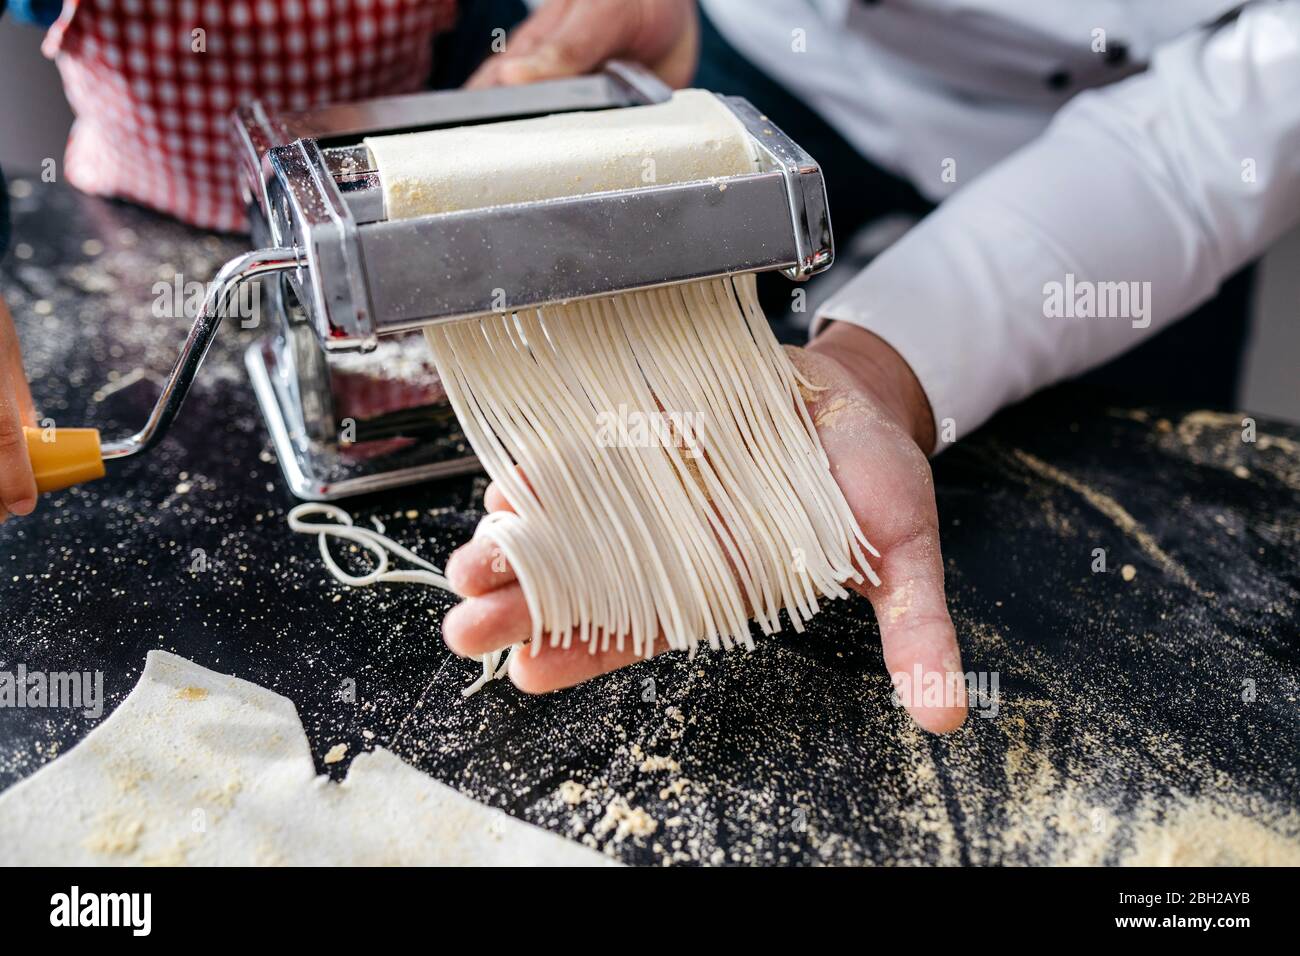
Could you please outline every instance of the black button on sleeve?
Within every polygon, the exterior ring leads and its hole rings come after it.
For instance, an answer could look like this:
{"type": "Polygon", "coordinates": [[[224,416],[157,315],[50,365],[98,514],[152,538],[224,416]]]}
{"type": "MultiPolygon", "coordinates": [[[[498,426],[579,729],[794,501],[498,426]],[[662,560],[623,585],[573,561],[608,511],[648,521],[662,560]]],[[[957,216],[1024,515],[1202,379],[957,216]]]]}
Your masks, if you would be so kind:
{"type": "Polygon", "coordinates": [[[1109,44],[1103,58],[1107,64],[1114,66],[1118,66],[1126,64],[1129,59],[1129,48],[1124,42],[1115,42],[1109,44]]]}

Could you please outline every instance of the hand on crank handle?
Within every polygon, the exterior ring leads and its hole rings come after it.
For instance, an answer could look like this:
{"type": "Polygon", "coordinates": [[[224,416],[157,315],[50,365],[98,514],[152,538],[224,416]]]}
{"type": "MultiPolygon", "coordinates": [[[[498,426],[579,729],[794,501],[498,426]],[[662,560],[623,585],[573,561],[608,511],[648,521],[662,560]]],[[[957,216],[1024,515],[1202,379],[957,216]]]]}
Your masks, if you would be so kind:
{"type": "MultiPolygon", "coordinates": [[[[934,427],[927,398],[906,362],[879,338],[859,328],[832,322],[807,350],[790,349],[791,358],[806,378],[823,387],[809,406],[835,476],[864,532],[882,555],[872,562],[883,582],[878,588],[865,581],[853,588],[871,601],[879,623],[885,662],[890,673],[914,676],[917,665],[926,678],[903,702],[921,728],[942,733],[959,727],[966,716],[965,687],[955,630],[946,605],[936,503],[926,449],[933,447],[934,427]],[[921,691],[938,673],[955,693],[938,705],[925,706],[921,691]]],[[[446,566],[450,583],[465,599],[445,616],[444,638],[452,651],[470,658],[526,640],[532,632],[529,613],[520,585],[489,539],[475,538],[455,552],[446,566]]],[[[592,653],[577,642],[568,650],[546,647],[538,654],[516,653],[510,659],[510,677],[522,691],[544,692],[567,687],[639,660],[630,649],[592,653]]],[[[491,512],[511,507],[495,483],[486,490],[485,505],[491,512]]]]}
{"type": "Polygon", "coordinates": [[[24,428],[36,426],[36,415],[22,364],[20,348],[12,318],[4,301],[0,297],[0,523],[12,515],[24,516],[31,513],[37,504],[37,489],[29,454],[24,428]]]}
{"type": "Polygon", "coordinates": [[[528,83],[591,73],[610,59],[625,59],[647,67],[675,89],[688,85],[694,75],[699,53],[699,24],[694,0],[548,0],[506,38],[504,50],[488,58],[466,83],[468,89],[528,83]]]}

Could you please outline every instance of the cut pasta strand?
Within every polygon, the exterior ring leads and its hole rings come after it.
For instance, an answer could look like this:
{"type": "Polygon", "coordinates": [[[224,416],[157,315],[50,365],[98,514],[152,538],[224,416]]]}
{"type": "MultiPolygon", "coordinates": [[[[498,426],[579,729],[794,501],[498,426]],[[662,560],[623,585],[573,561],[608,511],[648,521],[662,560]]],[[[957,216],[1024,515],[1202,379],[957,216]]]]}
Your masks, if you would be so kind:
{"type": "MultiPolygon", "coordinates": [[[[318,546],[325,566],[336,579],[349,586],[364,587],[379,583],[413,583],[429,585],[451,592],[451,587],[440,569],[379,531],[354,526],[351,515],[343,509],[329,504],[312,502],[298,505],[288,513],[288,522],[292,531],[318,535],[318,546]],[[361,545],[374,556],[376,563],[372,570],[362,575],[351,575],[336,562],[330,550],[328,541],[331,537],[361,545]],[[389,552],[418,568],[389,570],[389,552]],[[334,523],[305,521],[305,516],[322,515],[332,519],[334,523]]],[[[482,675],[461,691],[467,698],[487,683],[505,675],[507,650],[481,655],[482,675]]],[[[384,527],[378,519],[371,519],[380,528],[384,527]]]]}

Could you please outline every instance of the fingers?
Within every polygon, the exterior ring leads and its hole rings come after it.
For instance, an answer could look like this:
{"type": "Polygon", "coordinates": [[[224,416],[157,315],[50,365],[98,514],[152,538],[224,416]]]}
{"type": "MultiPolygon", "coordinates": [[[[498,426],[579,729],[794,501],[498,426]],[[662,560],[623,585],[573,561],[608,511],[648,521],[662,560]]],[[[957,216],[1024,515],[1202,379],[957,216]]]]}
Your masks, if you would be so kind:
{"type": "Polygon", "coordinates": [[[878,587],[865,582],[852,588],[871,600],[879,622],[885,662],[900,699],[920,726],[932,732],[947,732],[963,724],[967,709],[964,676],[955,631],[946,603],[933,480],[928,460],[906,429],[873,398],[857,387],[845,369],[823,353],[794,350],[789,355],[802,374],[824,390],[812,394],[807,404],[835,476],[851,509],[882,556],[871,561],[882,581],[878,587]]]}
{"type": "Polygon", "coordinates": [[[10,383],[14,390],[22,424],[29,427],[36,427],[37,419],[34,405],[22,362],[21,349],[11,315],[2,296],[0,296],[0,363],[6,364],[10,377],[10,383]]]}
{"type": "MultiPolygon", "coordinates": [[[[443,621],[443,636],[450,649],[460,656],[474,657],[521,643],[530,637],[531,627],[529,612],[521,589],[516,583],[481,596],[468,598],[448,613],[443,621]]],[[[544,647],[534,656],[526,645],[511,655],[510,678],[522,690],[529,693],[541,693],[572,686],[604,673],[636,662],[641,659],[633,650],[630,638],[622,650],[612,647],[608,650],[591,653],[586,645],[576,641],[569,649],[544,647]]],[[[661,641],[656,643],[659,651],[666,646],[661,641]]]]}
{"type": "Polygon", "coordinates": [[[502,649],[527,640],[531,634],[531,618],[521,587],[515,583],[481,595],[467,598],[447,613],[443,621],[443,637],[450,649],[463,656],[472,657],[502,649]]]}
{"type": "Polygon", "coordinates": [[[519,689],[529,693],[543,693],[574,686],[592,678],[642,660],[632,649],[631,641],[627,640],[623,651],[615,649],[590,653],[585,645],[576,643],[568,650],[545,647],[535,656],[526,646],[511,654],[509,669],[511,680],[519,689]]]}
{"type": "MultiPolygon", "coordinates": [[[[455,551],[448,560],[445,571],[447,577],[454,591],[463,597],[479,596],[516,581],[516,575],[498,546],[488,538],[476,537],[455,551]]],[[[487,512],[514,511],[497,483],[492,482],[484,493],[484,504],[487,512]]]]}
{"type": "Polygon", "coordinates": [[[30,514],[37,506],[37,490],[18,408],[11,392],[7,394],[9,375],[0,370],[0,504],[7,513],[22,516],[30,514]]]}
{"type": "MultiPolygon", "coordinates": [[[[883,583],[854,587],[871,600],[879,621],[885,661],[902,703],[921,727],[932,732],[949,732],[964,723],[968,703],[960,652],[946,602],[933,484],[927,458],[904,428],[866,394],[858,392],[839,367],[822,356],[792,356],[803,373],[826,391],[816,392],[809,406],[836,478],[853,513],[860,519],[882,556],[872,562],[883,583]]],[[[449,615],[443,631],[452,649],[467,656],[498,650],[530,636],[528,607],[511,571],[492,567],[494,546],[486,540],[472,542],[454,556],[448,573],[458,591],[472,596],[449,615]]],[[[524,690],[539,691],[566,687],[636,660],[630,650],[592,655],[581,645],[567,651],[544,647],[538,655],[513,655],[511,677],[524,690]]],[[[494,484],[485,491],[485,505],[491,512],[511,508],[500,488],[494,484]]]]}
{"type": "Polygon", "coordinates": [[[487,512],[515,511],[496,482],[491,482],[484,493],[484,505],[487,512]]]}
{"type": "Polygon", "coordinates": [[[499,78],[499,54],[488,58],[474,71],[464,85],[464,89],[468,90],[483,89],[502,85],[499,78]]]}
{"type": "Polygon", "coordinates": [[[501,53],[491,56],[482,63],[465,84],[467,89],[473,89],[504,85],[500,75],[502,65],[512,59],[517,59],[533,52],[545,41],[549,33],[557,27],[569,13],[573,0],[550,0],[527,18],[509,36],[501,53]]]}
{"type": "Polygon", "coordinates": [[[674,88],[687,85],[694,74],[699,50],[699,22],[692,0],[551,0],[510,36],[504,51],[488,59],[466,84],[470,88],[528,83],[589,73],[610,59],[626,58],[650,68],[674,88]]]}
{"type": "Polygon", "coordinates": [[[18,357],[18,340],[6,308],[0,302],[0,506],[0,521],[8,514],[28,515],[36,508],[37,492],[23,428],[24,424],[34,424],[30,396],[18,357]]]}
{"type": "MultiPolygon", "coordinates": [[[[505,511],[515,511],[514,507],[508,500],[498,481],[490,482],[484,494],[484,505],[486,510],[490,512],[505,511]]],[[[515,466],[515,475],[523,484],[529,493],[536,495],[527,476],[519,466],[515,466]]]]}
{"type": "MultiPolygon", "coordinates": [[[[940,733],[958,728],[966,717],[967,701],[956,633],[946,607],[937,532],[931,529],[890,547],[878,565],[883,585],[868,590],[879,621],[886,664],[905,707],[923,729],[940,733]]],[[[479,538],[459,550],[448,565],[448,576],[459,593],[471,595],[447,614],[443,623],[444,640],[456,654],[474,657],[527,641],[531,634],[531,620],[526,600],[507,564],[497,571],[492,568],[494,545],[479,538]]],[[[544,647],[539,654],[523,653],[512,656],[511,678],[524,691],[536,693],[568,687],[638,660],[628,640],[623,651],[612,649],[592,654],[580,643],[568,649],[544,647]]]]}
{"type": "Polygon", "coordinates": [[[508,85],[536,82],[541,80],[585,74],[625,50],[636,28],[636,19],[628,15],[639,10],[641,5],[623,0],[587,0],[579,3],[566,3],[560,16],[546,28],[538,28],[539,43],[520,52],[511,50],[508,43],[499,68],[500,81],[508,85]]]}
{"type": "Polygon", "coordinates": [[[625,0],[551,0],[530,17],[507,38],[504,50],[485,61],[466,84],[467,88],[520,84],[587,73],[617,53],[623,41],[628,20],[620,7],[625,0]]]}
{"type": "Polygon", "coordinates": [[[967,711],[966,690],[955,630],[945,601],[942,566],[937,527],[928,527],[884,550],[878,568],[883,584],[864,592],[870,598],[878,618],[885,662],[900,699],[921,728],[941,734],[955,729],[964,722],[967,711]]]}
{"type": "Polygon", "coordinates": [[[501,53],[488,61],[499,65],[532,53],[544,45],[553,34],[564,29],[564,25],[573,13],[574,8],[582,0],[548,0],[511,32],[501,53]]]}
{"type": "Polygon", "coordinates": [[[516,581],[516,575],[498,546],[488,538],[478,536],[459,549],[448,559],[445,571],[447,578],[455,592],[463,597],[480,596],[516,581]]]}

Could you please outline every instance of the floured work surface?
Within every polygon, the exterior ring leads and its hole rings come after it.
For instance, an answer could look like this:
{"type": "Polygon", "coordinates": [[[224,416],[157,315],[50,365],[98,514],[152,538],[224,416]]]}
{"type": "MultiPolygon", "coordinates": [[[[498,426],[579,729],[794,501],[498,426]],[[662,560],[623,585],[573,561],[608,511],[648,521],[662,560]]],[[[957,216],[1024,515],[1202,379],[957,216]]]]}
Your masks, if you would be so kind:
{"type": "MultiPolygon", "coordinates": [[[[112,705],[134,686],[147,650],[160,647],[287,695],[301,715],[318,770],[342,779],[353,755],[380,746],[468,796],[632,862],[1103,862],[1296,861],[1300,766],[1298,614],[1300,575],[1300,430],[1260,421],[1256,443],[1241,442],[1240,416],[1214,411],[1124,408],[1077,388],[1037,397],[935,462],[950,598],[968,669],[999,674],[999,711],[944,739],[922,735],[891,705],[874,623],[863,601],[837,602],[814,621],[808,634],[761,641],[756,653],[660,659],[561,694],[527,699],[501,681],[465,702],[458,693],[478,666],[449,656],[436,632],[450,599],[421,587],[349,591],[326,576],[312,541],[286,529],[287,496],[235,351],[253,333],[224,328],[173,435],[151,456],[123,463],[108,480],[44,501],[35,518],[0,525],[0,669],[101,670],[112,705]],[[1092,573],[1095,548],[1107,550],[1107,573],[1092,573]]],[[[6,259],[0,279],[18,322],[38,401],[54,419],[123,432],[143,421],[156,391],[142,383],[95,400],[111,371],[164,374],[185,331],[179,321],[168,335],[150,315],[151,284],[163,269],[207,276],[240,246],[204,239],[140,212],[35,182],[32,197],[15,200],[16,241],[32,243],[33,257],[6,259]],[[80,247],[91,236],[104,246],[92,254],[80,247]]],[[[349,502],[360,524],[379,516],[390,534],[438,563],[473,532],[482,483],[466,479],[349,502]]],[[[95,720],[63,710],[0,709],[0,785],[13,784],[83,737],[95,720]]]]}

